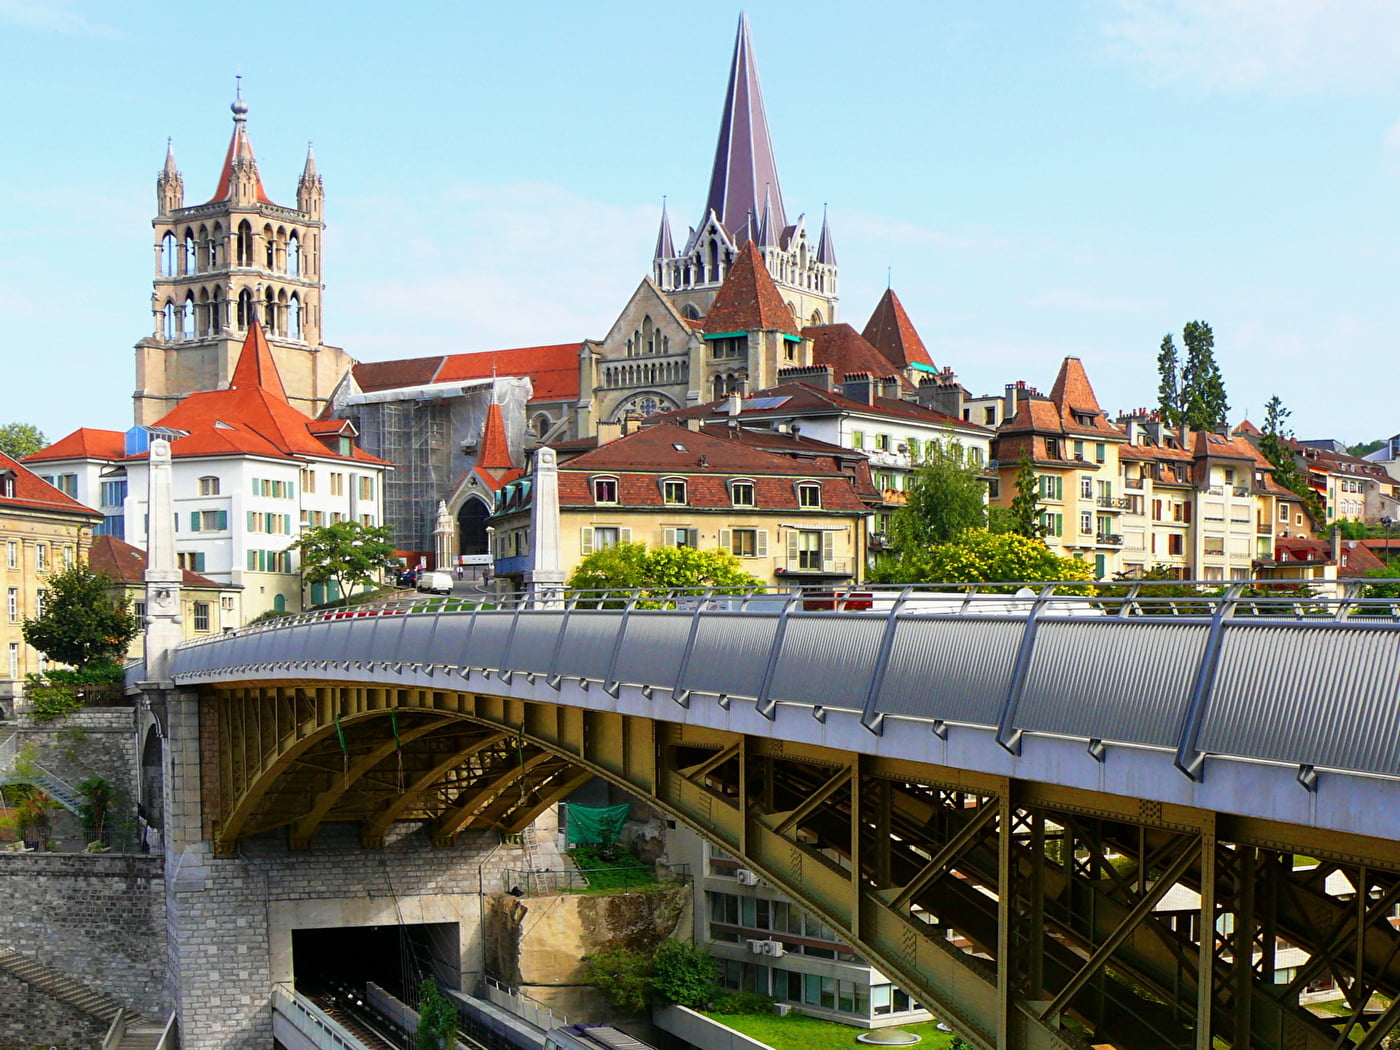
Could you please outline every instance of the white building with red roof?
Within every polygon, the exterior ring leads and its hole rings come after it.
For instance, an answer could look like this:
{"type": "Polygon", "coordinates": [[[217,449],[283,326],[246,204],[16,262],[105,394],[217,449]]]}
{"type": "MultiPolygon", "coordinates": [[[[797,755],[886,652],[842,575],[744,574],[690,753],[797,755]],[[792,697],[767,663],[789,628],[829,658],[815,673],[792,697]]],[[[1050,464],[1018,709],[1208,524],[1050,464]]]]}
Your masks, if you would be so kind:
{"type": "MultiPolygon", "coordinates": [[[[303,529],[347,520],[375,526],[383,523],[381,496],[387,463],[358,448],[356,430],[348,420],[314,420],[290,404],[260,324],[255,320],[249,328],[228,388],[190,394],[152,427],[178,435],[171,445],[177,552],[180,566],[220,584],[243,588],[242,615],[249,618],[268,610],[291,611],[334,597],[317,586],[304,596],[296,554],[287,550],[303,529]]],[[[126,432],[80,430],[25,460],[29,467],[72,487],[78,498],[101,503],[104,530],[140,548],[146,547],[147,429],[135,428],[126,432]]]]}

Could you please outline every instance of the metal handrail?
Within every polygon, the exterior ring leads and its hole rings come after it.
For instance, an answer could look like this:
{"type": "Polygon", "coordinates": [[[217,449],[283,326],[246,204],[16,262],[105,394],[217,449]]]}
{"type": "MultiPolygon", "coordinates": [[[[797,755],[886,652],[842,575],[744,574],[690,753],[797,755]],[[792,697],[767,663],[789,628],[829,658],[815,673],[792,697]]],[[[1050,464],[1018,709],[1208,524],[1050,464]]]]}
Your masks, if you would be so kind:
{"type": "Polygon", "coordinates": [[[483,975],[482,980],[486,987],[488,1001],[511,1012],[544,1031],[559,1027],[566,1027],[571,1023],[567,1015],[559,1013],[546,1004],[524,992],[488,975],[483,975]]]}
{"type": "Polygon", "coordinates": [[[1385,580],[1219,580],[1009,581],[910,586],[869,584],[735,588],[576,589],[560,586],[470,598],[454,596],[395,598],[353,606],[300,613],[245,626],[223,634],[183,641],[177,648],[188,649],[219,643],[232,635],[245,636],[312,623],[392,616],[430,616],[466,612],[514,616],[537,613],[681,611],[698,616],[711,612],[823,613],[828,612],[917,615],[997,614],[1024,617],[1050,606],[1050,615],[1077,609],[1115,616],[1170,615],[1210,619],[1219,605],[1247,615],[1292,619],[1386,618],[1400,623],[1400,599],[1366,596],[1369,588],[1388,585],[1400,590],[1400,578],[1385,580]]]}
{"type": "Polygon", "coordinates": [[[273,987],[273,1006],[320,1050],[364,1050],[364,1044],[338,1022],[286,984],[278,983],[273,987]]]}

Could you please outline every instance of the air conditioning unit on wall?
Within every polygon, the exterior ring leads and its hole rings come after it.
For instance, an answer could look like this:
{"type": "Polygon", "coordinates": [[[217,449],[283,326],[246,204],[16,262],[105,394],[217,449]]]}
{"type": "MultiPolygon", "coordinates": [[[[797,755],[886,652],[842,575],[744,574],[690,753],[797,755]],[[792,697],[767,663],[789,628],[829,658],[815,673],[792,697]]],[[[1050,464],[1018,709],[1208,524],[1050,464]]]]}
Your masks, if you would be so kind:
{"type": "Polygon", "coordinates": [[[768,954],[765,946],[768,942],[764,940],[754,939],[749,939],[747,942],[748,949],[753,954],[768,954]]]}
{"type": "Polygon", "coordinates": [[[768,940],[760,942],[763,946],[761,953],[767,955],[775,957],[782,957],[785,953],[785,947],[782,942],[775,940],[768,940]]]}
{"type": "Polygon", "coordinates": [[[757,886],[761,880],[757,873],[749,869],[739,868],[736,873],[737,880],[740,885],[749,886],[757,886]]]}

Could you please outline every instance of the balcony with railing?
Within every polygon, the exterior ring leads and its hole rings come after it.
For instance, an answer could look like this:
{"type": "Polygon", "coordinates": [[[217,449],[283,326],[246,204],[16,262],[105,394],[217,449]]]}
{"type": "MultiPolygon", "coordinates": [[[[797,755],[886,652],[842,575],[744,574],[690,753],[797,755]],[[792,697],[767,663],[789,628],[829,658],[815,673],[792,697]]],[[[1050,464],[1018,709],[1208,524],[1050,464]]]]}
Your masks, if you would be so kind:
{"type": "Polygon", "coordinates": [[[776,571],[779,575],[811,577],[817,576],[848,577],[853,575],[852,561],[848,559],[824,558],[819,557],[816,552],[799,552],[798,556],[782,559],[777,567],[776,571]]]}
{"type": "Polygon", "coordinates": [[[1123,544],[1123,538],[1121,534],[1100,532],[1095,534],[1095,544],[1098,546],[1121,547],[1123,544]]]}
{"type": "Polygon", "coordinates": [[[1131,501],[1126,497],[1099,496],[1097,500],[1097,506],[1101,509],[1121,511],[1130,509],[1131,501]]]}
{"type": "Polygon", "coordinates": [[[1274,526],[1271,521],[1263,520],[1259,520],[1256,524],[1256,532],[1261,535],[1272,535],[1274,532],[1274,526]]]}
{"type": "Polygon", "coordinates": [[[1136,478],[1125,478],[1124,483],[1125,487],[1129,489],[1140,490],[1144,490],[1144,479],[1140,477],[1136,478]]]}
{"type": "Polygon", "coordinates": [[[1237,485],[1233,487],[1233,496],[1240,498],[1245,498],[1252,495],[1251,490],[1248,486],[1241,486],[1237,485]]]}

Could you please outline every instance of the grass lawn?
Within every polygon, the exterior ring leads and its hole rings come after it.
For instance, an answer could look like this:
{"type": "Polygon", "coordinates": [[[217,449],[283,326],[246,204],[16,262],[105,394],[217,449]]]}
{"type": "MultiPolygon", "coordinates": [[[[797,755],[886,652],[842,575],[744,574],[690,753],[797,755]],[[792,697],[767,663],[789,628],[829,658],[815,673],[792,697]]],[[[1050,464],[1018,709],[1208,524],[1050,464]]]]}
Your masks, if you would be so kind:
{"type": "MultiPolygon", "coordinates": [[[[779,1050],[864,1050],[864,1044],[856,1043],[856,1036],[867,1030],[794,1013],[787,1017],[759,1014],[742,1015],[707,1013],[708,1017],[779,1050]]],[[[903,1030],[921,1035],[921,1042],[913,1045],[918,1050],[925,1048],[943,1050],[951,1043],[952,1035],[938,1030],[933,1022],[898,1026],[903,1030]]]]}

